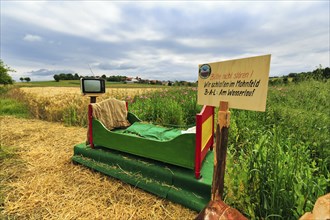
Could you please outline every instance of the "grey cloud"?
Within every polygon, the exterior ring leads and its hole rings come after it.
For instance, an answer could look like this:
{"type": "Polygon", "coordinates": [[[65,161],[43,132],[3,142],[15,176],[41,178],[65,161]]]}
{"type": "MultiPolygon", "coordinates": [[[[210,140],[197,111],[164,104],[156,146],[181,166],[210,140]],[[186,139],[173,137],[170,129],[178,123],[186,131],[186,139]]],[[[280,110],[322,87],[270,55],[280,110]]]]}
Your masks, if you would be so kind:
{"type": "Polygon", "coordinates": [[[26,34],[23,39],[23,40],[27,41],[32,42],[42,41],[42,37],[38,36],[39,35],[26,34]]]}
{"type": "MultiPolygon", "coordinates": [[[[73,20],[78,16],[73,12],[63,17],[48,17],[40,12],[40,16],[46,16],[48,21],[55,21],[51,24],[59,24],[62,30],[74,25],[77,33],[57,31],[57,27],[49,28],[45,25],[39,25],[28,19],[23,19],[7,15],[17,7],[21,7],[19,2],[13,3],[6,3],[4,8],[13,5],[11,9],[1,14],[1,55],[4,62],[15,63],[23,68],[22,62],[31,69],[39,69],[30,73],[37,77],[46,75],[51,76],[56,73],[55,69],[60,71],[74,69],[77,73],[90,72],[87,64],[92,64],[93,71],[103,74],[122,74],[156,79],[187,80],[197,80],[196,67],[198,63],[213,62],[264,54],[272,54],[271,74],[283,74],[304,70],[306,63],[313,67],[319,64],[329,66],[329,2],[306,2],[298,3],[256,2],[243,4],[239,2],[227,3],[207,2],[205,7],[203,2],[157,3],[148,2],[140,3],[113,3],[119,11],[120,18],[114,22],[107,23],[107,14],[98,17],[90,24],[88,19],[84,20],[85,24],[79,21],[75,27],[73,20]],[[70,25],[64,23],[70,18],[70,25]],[[93,28],[90,32],[87,27],[93,28]],[[251,5],[250,10],[245,9],[251,5]],[[114,42],[108,39],[116,39],[114,42]]],[[[91,4],[94,10],[84,12],[97,12],[97,4],[91,4]]],[[[63,7],[73,7],[73,3],[68,5],[63,1],[63,7]]],[[[77,4],[77,11],[81,7],[77,4]]],[[[45,6],[50,2],[44,2],[45,6]]],[[[51,10],[57,10],[56,6],[51,10]]]]}
{"type": "Polygon", "coordinates": [[[139,66],[128,63],[119,63],[117,64],[113,63],[109,63],[103,62],[105,63],[99,63],[101,64],[92,65],[100,69],[105,70],[126,70],[137,69],[138,67],[139,66]]]}
{"type": "Polygon", "coordinates": [[[70,70],[53,70],[43,69],[39,69],[39,70],[27,72],[27,74],[35,76],[52,76],[56,74],[65,73],[75,73],[74,71],[70,70]]]}

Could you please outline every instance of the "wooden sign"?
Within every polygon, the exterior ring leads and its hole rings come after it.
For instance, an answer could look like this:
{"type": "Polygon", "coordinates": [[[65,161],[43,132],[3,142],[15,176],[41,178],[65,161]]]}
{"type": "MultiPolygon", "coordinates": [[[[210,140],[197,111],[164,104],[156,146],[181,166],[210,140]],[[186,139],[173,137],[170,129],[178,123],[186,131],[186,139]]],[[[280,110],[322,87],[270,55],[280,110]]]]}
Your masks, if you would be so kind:
{"type": "Polygon", "coordinates": [[[271,55],[265,55],[240,59],[204,64],[199,65],[198,92],[198,104],[218,107],[220,101],[225,101],[229,103],[229,108],[241,109],[259,111],[265,111],[268,87],[270,65],[271,55]]]}

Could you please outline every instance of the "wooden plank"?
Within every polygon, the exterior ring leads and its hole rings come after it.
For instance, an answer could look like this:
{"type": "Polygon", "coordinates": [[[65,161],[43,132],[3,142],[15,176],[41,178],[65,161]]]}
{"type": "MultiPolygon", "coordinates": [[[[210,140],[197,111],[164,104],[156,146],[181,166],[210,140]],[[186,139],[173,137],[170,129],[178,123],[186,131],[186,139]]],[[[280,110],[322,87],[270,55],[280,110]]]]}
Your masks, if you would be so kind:
{"type": "Polygon", "coordinates": [[[221,200],[223,196],[224,184],[224,179],[226,162],[226,158],[228,139],[228,133],[230,114],[228,110],[228,102],[220,101],[220,109],[218,113],[218,123],[216,131],[216,145],[215,149],[214,168],[213,180],[212,185],[212,189],[211,200],[221,200]]]}

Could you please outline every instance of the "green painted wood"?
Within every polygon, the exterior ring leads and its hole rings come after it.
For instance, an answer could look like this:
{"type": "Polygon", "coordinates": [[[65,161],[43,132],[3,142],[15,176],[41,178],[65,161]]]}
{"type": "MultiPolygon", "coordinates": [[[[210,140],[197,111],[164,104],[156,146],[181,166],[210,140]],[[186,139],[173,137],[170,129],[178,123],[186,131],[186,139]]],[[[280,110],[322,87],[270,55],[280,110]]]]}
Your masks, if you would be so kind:
{"type": "Polygon", "coordinates": [[[134,114],[130,112],[128,112],[127,119],[132,125],[134,122],[141,122],[141,120],[134,114]]]}
{"type": "Polygon", "coordinates": [[[194,178],[194,172],[191,170],[140,157],[109,149],[99,147],[92,149],[87,146],[84,144],[79,144],[74,147],[74,155],[71,159],[75,162],[83,165],[105,174],[116,178],[154,194],[180,204],[196,211],[201,211],[209,201],[211,196],[211,184],[213,173],[213,152],[211,151],[208,153],[204,161],[201,172],[202,178],[198,180],[194,178]]]}
{"type": "Polygon", "coordinates": [[[195,146],[196,136],[195,134],[183,134],[169,141],[163,141],[149,140],[144,138],[129,136],[131,135],[120,134],[110,131],[103,126],[102,123],[95,119],[93,119],[93,137],[94,145],[97,146],[108,148],[124,152],[143,157],[155,160],[190,169],[194,169],[195,146]]]}

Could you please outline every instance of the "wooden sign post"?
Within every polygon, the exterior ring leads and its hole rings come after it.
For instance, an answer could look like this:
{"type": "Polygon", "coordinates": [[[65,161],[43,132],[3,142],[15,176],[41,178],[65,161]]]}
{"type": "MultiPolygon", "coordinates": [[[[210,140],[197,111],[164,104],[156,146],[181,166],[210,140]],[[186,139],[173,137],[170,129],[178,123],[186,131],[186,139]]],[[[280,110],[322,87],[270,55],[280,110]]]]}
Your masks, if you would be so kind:
{"type": "Polygon", "coordinates": [[[218,122],[216,132],[216,146],[214,150],[215,151],[214,155],[214,169],[212,187],[211,200],[215,200],[220,199],[222,200],[223,196],[224,184],[224,180],[226,161],[227,148],[228,138],[228,133],[230,122],[230,113],[228,107],[228,102],[220,102],[220,106],[218,114],[218,122]]]}
{"type": "Polygon", "coordinates": [[[270,67],[270,59],[271,55],[260,56],[220,62],[203,64],[199,65],[198,92],[198,104],[203,105],[216,106],[220,103],[216,133],[216,145],[214,155],[214,169],[210,203],[203,209],[196,219],[246,219],[243,215],[236,210],[230,207],[223,202],[224,182],[229,127],[230,123],[230,115],[229,108],[233,108],[257,111],[265,111],[268,88],[269,73],[270,67]]]}

